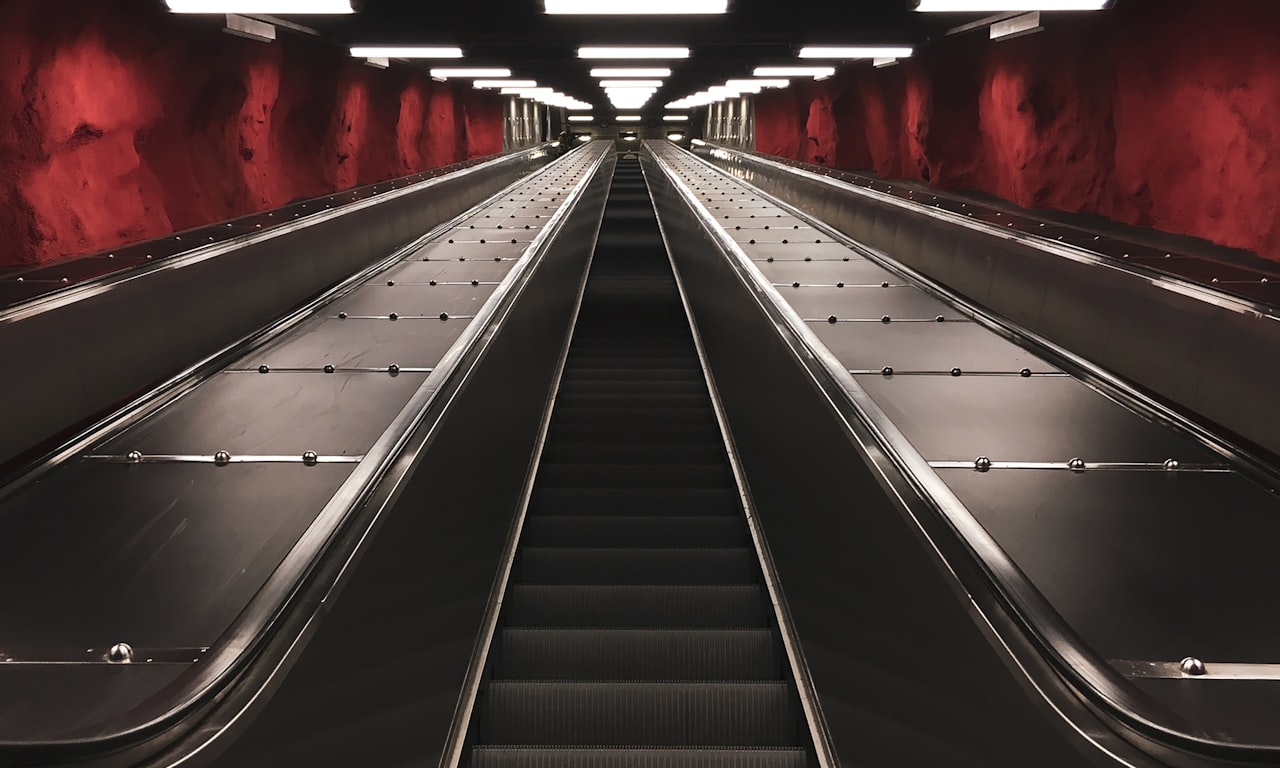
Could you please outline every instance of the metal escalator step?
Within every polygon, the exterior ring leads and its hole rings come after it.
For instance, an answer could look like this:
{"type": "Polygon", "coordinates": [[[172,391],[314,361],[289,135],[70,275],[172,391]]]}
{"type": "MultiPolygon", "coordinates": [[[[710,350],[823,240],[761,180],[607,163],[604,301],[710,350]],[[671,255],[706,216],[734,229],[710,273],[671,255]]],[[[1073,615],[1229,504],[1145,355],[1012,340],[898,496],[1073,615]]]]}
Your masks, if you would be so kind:
{"type": "Polygon", "coordinates": [[[611,488],[717,488],[732,487],[734,482],[732,473],[727,463],[682,465],[658,464],[649,465],[587,464],[557,464],[544,462],[540,465],[536,482],[545,487],[611,488]]]}
{"type": "Polygon", "coordinates": [[[686,517],[660,516],[656,515],[607,517],[603,516],[532,514],[526,518],[522,535],[522,546],[646,547],[651,546],[689,547],[724,547],[747,546],[750,542],[743,519],[733,515],[686,517]]]}
{"type": "Polygon", "coordinates": [[[759,585],[707,586],[638,586],[528,585],[516,584],[509,587],[504,608],[506,625],[511,627],[680,628],[738,628],[767,626],[769,619],[764,593],[759,585]]]}
{"type": "Polygon", "coordinates": [[[801,749],[615,749],[497,747],[477,747],[472,750],[470,768],[807,768],[806,752],[801,749]]]}
{"type": "Polygon", "coordinates": [[[713,411],[709,406],[703,407],[649,409],[645,410],[620,408],[587,408],[557,407],[552,417],[552,424],[598,424],[602,423],[621,424],[637,424],[668,423],[685,424],[694,423],[716,425],[713,411]]]}
{"type": "Polygon", "coordinates": [[[720,440],[694,441],[651,441],[637,440],[629,436],[620,440],[616,438],[610,441],[575,441],[563,439],[548,442],[544,448],[541,461],[553,464],[566,464],[588,462],[596,464],[613,464],[622,463],[648,465],[665,464],[710,464],[727,461],[725,448],[720,440]]]}
{"type": "Polygon", "coordinates": [[[595,548],[525,547],[518,557],[512,578],[521,584],[600,584],[673,585],[751,584],[760,578],[754,549],[745,548],[595,548]]]}
{"type": "Polygon", "coordinates": [[[568,380],[562,381],[557,395],[558,399],[567,395],[642,395],[671,394],[676,395],[708,397],[707,388],[702,381],[690,377],[686,379],[660,380],[651,379],[597,380],[568,380]]]}
{"type": "Polygon", "coordinates": [[[635,423],[626,425],[624,430],[615,425],[584,423],[561,424],[554,419],[548,433],[548,444],[559,441],[590,442],[599,442],[615,440],[629,440],[649,442],[666,441],[674,443],[690,442],[723,441],[718,425],[711,421],[695,423],[635,423]]]}
{"type": "Polygon", "coordinates": [[[557,394],[557,405],[567,408],[585,408],[631,410],[653,410],[657,409],[709,407],[708,395],[704,392],[661,392],[657,391],[626,393],[588,392],[577,391],[557,394]]]}
{"type": "Polygon", "coordinates": [[[635,369],[696,369],[699,361],[690,349],[690,354],[661,357],[651,356],[639,358],[619,357],[617,350],[607,356],[599,357],[586,356],[568,361],[569,371],[579,368],[606,369],[619,371],[635,369]]]}
{"type": "Polygon", "coordinates": [[[778,640],[771,629],[689,630],[657,629],[522,629],[508,628],[501,633],[494,666],[494,679],[606,681],[610,680],[691,681],[778,680],[784,675],[783,658],[778,640]]]}
{"type": "Polygon", "coordinates": [[[577,384],[595,381],[606,382],[615,382],[630,386],[645,381],[692,383],[705,390],[703,375],[695,360],[690,360],[686,366],[666,369],[659,368],[622,370],[610,368],[589,368],[583,367],[565,368],[562,385],[576,386],[577,384]]]}
{"type": "Polygon", "coordinates": [[[555,488],[535,486],[531,500],[531,511],[567,515],[668,515],[677,516],[692,515],[741,514],[741,498],[735,488],[687,488],[677,489],[648,487],[626,488],[555,488]]]}
{"type": "Polygon", "coordinates": [[[491,682],[479,703],[478,744],[612,746],[711,746],[722,745],[774,747],[799,746],[798,720],[785,682],[720,683],[517,682],[491,682]]]}

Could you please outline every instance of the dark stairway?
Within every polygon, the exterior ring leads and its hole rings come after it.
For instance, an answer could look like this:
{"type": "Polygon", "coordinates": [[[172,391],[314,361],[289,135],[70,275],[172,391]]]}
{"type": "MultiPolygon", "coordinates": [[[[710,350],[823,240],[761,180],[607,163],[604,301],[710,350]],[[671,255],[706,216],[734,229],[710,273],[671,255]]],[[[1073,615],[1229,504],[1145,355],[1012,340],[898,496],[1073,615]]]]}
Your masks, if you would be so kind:
{"type": "Polygon", "coordinates": [[[812,764],[810,740],[696,352],[638,161],[623,157],[617,170],[498,627],[468,736],[471,768],[576,766],[798,768],[812,764]]]}

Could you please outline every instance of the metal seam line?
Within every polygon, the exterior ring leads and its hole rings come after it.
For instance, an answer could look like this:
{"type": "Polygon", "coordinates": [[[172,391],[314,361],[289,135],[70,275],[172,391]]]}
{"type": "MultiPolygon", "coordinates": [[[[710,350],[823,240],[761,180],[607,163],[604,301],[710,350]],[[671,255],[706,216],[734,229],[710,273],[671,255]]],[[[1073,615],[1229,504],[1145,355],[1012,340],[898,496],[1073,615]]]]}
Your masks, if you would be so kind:
{"type": "Polygon", "coordinates": [[[111,659],[112,648],[101,648],[92,647],[79,651],[64,649],[0,649],[0,665],[31,665],[54,666],[90,665],[158,664],[179,664],[188,665],[197,662],[209,649],[205,647],[128,648],[127,654],[121,654],[118,660],[111,659]]]}
{"type": "Polygon", "coordinates": [[[229,464],[274,463],[334,464],[356,464],[364,459],[364,455],[317,455],[311,456],[306,454],[286,455],[256,455],[182,454],[142,454],[137,452],[129,454],[91,454],[81,457],[82,461],[92,463],[148,464],[169,463],[205,463],[222,465],[229,464]]]}
{"type": "Polygon", "coordinates": [[[438,315],[402,315],[398,313],[391,313],[387,315],[350,315],[341,313],[337,315],[330,315],[327,319],[352,320],[385,320],[389,321],[406,320],[432,320],[437,321],[460,320],[469,320],[474,319],[476,315],[452,315],[445,313],[438,315]]]}
{"type": "Polygon", "coordinates": [[[887,366],[877,369],[849,369],[849,373],[856,375],[879,375],[889,378],[897,376],[937,376],[954,377],[961,376],[1016,377],[1022,378],[1045,377],[1070,377],[1067,373],[1059,371],[1049,371],[1024,373],[1020,371],[978,371],[964,370],[957,374],[962,369],[922,370],[903,370],[887,366]],[[891,369],[886,372],[885,368],[891,369]]]}
{"type": "Polygon", "coordinates": [[[1084,462],[1077,459],[1063,462],[1038,462],[994,461],[988,460],[979,467],[980,460],[958,461],[929,461],[929,466],[935,469],[966,469],[980,471],[1000,469],[1021,470],[1067,470],[1078,472],[1089,470],[1115,471],[1119,470],[1140,471],[1235,473],[1234,469],[1226,465],[1214,464],[1181,463],[1172,459],[1162,462],[1084,462]]]}
{"type": "Polygon", "coordinates": [[[228,369],[221,372],[223,374],[247,374],[251,373],[261,375],[273,373],[323,373],[327,374],[358,373],[363,374],[370,373],[393,374],[413,373],[428,374],[434,371],[434,368],[424,367],[403,367],[397,366],[394,371],[389,367],[360,367],[352,368],[332,367],[332,371],[325,367],[301,368],[271,368],[267,371],[263,371],[259,368],[244,368],[228,369]]]}
{"type": "Polygon", "coordinates": [[[875,318],[840,318],[832,316],[827,318],[805,318],[801,321],[808,323],[832,324],[843,323],[873,323],[880,324],[903,323],[926,323],[933,324],[942,322],[951,323],[972,323],[972,319],[957,317],[940,320],[936,317],[932,318],[891,318],[887,316],[875,318]]]}
{"type": "Polygon", "coordinates": [[[1280,664],[1272,663],[1249,663],[1203,662],[1190,657],[1179,662],[1162,662],[1123,660],[1114,660],[1110,662],[1124,677],[1142,679],[1204,679],[1273,681],[1280,680],[1280,664]]]}

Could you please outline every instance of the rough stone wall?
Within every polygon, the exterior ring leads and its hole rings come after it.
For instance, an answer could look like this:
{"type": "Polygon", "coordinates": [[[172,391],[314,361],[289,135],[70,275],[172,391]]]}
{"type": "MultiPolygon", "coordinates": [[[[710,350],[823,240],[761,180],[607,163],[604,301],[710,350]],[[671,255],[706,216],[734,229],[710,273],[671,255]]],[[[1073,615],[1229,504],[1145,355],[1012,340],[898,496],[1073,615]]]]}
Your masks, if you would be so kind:
{"type": "Polygon", "coordinates": [[[497,96],[435,81],[401,66],[382,71],[362,65],[331,44],[283,32],[275,43],[254,42],[222,33],[220,19],[174,16],[151,0],[0,1],[0,267],[30,264],[93,252],[361,185],[502,151],[501,105],[497,96]]]}
{"type": "Polygon", "coordinates": [[[843,67],[835,78],[762,95],[757,102],[758,149],[766,153],[853,170],[871,170],[882,177],[925,180],[938,189],[968,189],[994,194],[1023,206],[1099,214],[1120,222],[1204,238],[1280,261],[1280,4],[1270,0],[1123,0],[1110,12],[1048,16],[1046,32],[998,43],[977,32],[922,48],[915,58],[881,71],[865,63],[843,67]]]}

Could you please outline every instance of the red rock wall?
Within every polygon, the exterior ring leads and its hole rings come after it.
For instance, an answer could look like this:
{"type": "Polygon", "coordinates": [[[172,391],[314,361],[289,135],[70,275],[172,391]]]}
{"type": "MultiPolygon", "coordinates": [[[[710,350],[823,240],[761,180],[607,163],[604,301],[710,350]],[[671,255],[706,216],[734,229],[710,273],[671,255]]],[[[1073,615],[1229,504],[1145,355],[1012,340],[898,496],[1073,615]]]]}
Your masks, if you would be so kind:
{"type": "Polygon", "coordinates": [[[997,43],[978,32],[930,45],[899,66],[877,71],[865,63],[842,68],[835,78],[762,95],[757,100],[757,147],[761,152],[854,170],[871,170],[882,177],[924,180],[940,189],[970,189],[995,194],[1020,205],[1099,214],[1124,223],[1197,236],[1280,261],[1280,4],[1271,0],[1121,0],[1111,12],[1048,16],[1044,33],[997,43]]]}
{"type": "Polygon", "coordinates": [[[285,32],[272,44],[222,34],[220,19],[170,16],[155,0],[69,1],[0,0],[0,267],[29,264],[102,250],[352,187],[398,177],[502,150],[502,111],[498,97],[462,86],[438,83],[403,66],[380,71],[363,65],[335,46],[285,32]]]}

